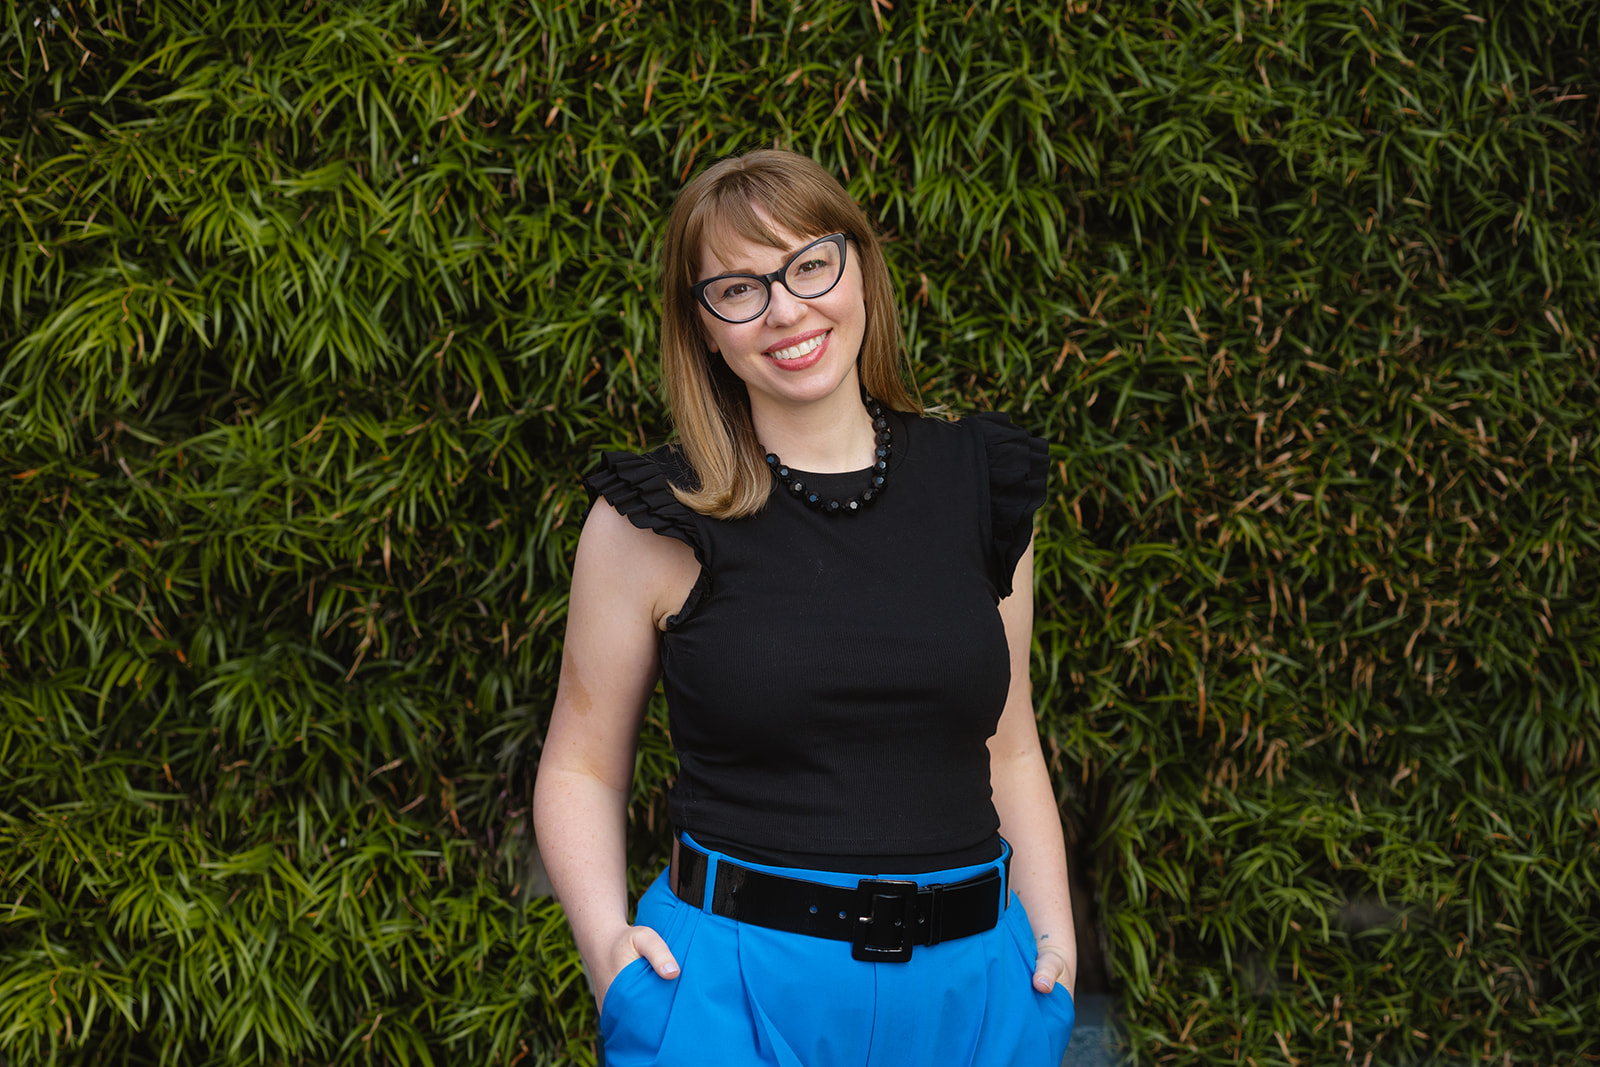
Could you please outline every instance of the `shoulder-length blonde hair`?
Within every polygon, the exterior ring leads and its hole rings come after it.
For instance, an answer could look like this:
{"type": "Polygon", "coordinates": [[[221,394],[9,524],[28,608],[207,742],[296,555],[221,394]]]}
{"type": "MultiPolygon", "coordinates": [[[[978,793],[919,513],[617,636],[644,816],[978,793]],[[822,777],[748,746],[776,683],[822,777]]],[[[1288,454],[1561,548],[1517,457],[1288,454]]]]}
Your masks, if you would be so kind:
{"type": "Polygon", "coordinates": [[[661,249],[663,297],[662,364],[669,407],[687,459],[699,480],[698,486],[673,486],[675,494],[688,507],[710,517],[726,519],[751,516],[765,507],[773,480],[753,427],[748,391],[719,355],[710,351],[691,288],[696,281],[704,247],[715,249],[732,236],[780,249],[788,247],[754,209],[758,208],[792,235],[803,239],[841,231],[852,238],[864,287],[865,331],[857,361],[858,377],[868,393],[892,409],[921,414],[923,405],[908,385],[910,377],[892,286],[879,239],[865,214],[829,173],[807,156],[780,150],[760,150],[716,162],[697,175],[680,193],[670,213],[661,249]]]}

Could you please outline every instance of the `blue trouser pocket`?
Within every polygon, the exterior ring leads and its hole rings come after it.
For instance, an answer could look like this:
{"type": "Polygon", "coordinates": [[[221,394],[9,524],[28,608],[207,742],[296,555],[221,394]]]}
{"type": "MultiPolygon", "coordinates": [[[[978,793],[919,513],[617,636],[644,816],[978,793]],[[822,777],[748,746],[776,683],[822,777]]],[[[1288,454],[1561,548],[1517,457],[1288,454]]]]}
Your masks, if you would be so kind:
{"type": "Polygon", "coordinates": [[[1051,1064],[1059,1064],[1064,1057],[1075,1023],[1075,1006],[1073,998],[1065,986],[1057,983],[1049,993],[1039,993],[1031,984],[1032,975],[1037,963],[1037,949],[1033,931],[1022,904],[1014,896],[1003,921],[1010,931],[1026,971],[1029,990],[1034,998],[1051,1050],[1051,1064]]]}
{"type": "MultiPolygon", "coordinates": [[[[661,1044],[681,979],[662,979],[646,959],[641,957],[627,964],[607,989],[598,1025],[607,1064],[619,1067],[632,1063],[653,1063],[661,1044]]],[[[674,897],[664,877],[658,878],[640,901],[636,922],[656,930],[667,943],[682,968],[685,964],[689,940],[699,911],[674,897]]]]}

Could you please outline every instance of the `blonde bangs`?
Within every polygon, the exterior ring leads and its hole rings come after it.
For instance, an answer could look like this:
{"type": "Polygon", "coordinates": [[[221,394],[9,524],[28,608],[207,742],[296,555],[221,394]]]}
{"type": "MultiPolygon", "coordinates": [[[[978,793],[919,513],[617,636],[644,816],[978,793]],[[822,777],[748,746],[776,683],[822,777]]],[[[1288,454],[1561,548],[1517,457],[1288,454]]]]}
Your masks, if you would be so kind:
{"type": "Polygon", "coordinates": [[[738,240],[783,250],[791,244],[778,230],[783,229],[791,238],[809,239],[835,232],[855,234],[865,220],[840,216],[820,193],[827,192],[798,184],[771,180],[773,176],[745,171],[732,174],[694,207],[687,221],[684,237],[696,247],[708,248],[718,259],[729,263],[733,244],[738,240]],[[764,211],[771,223],[762,217],[764,211]]]}

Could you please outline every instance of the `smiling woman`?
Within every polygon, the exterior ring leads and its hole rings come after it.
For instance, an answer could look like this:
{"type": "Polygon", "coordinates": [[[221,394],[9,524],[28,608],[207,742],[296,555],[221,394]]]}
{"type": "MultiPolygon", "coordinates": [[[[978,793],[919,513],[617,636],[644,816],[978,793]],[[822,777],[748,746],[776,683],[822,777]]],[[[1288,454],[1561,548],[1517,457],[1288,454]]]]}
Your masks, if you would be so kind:
{"type": "Polygon", "coordinates": [[[601,1034],[610,1066],[719,1062],[817,1067],[845,1064],[1058,1065],[1072,1029],[1075,956],[1061,829],[1036,732],[1027,668],[1032,612],[1031,520],[1044,495],[1046,446],[993,413],[949,423],[924,417],[908,387],[887,270],[872,227],[836,181],[804,156],[760,151],[712,165],[679,194],[663,240],[663,363],[681,444],[644,455],[608,453],[586,483],[595,501],[578,545],[561,678],[535,794],[539,843],[602,1005],[601,1034]],[[676,834],[672,861],[627,920],[624,817],[642,711],[658,677],[663,678],[680,770],[668,802],[676,834]]]}
{"type": "MultiPolygon", "coordinates": [[[[788,233],[779,225],[768,222],[778,248],[734,237],[725,252],[727,263],[709,248],[702,255],[702,269],[715,275],[695,285],[709,351],[720,356],[748,390],[753,417],[759,424],[785,421],[775,407],[811,407],[813,420],[824,411],[846,423],[857,422],[859,382],[854,363],[864,334],[865,314],[860,270],[847,254],[846,236],[837,233],[814,241],[788,233]],[[781,265],[766,273],[748,273],[777,258],[781,265]],[[792,287],[786,280],[791,271],[799,277],[792,287]]],[[[822,433],[812,443],[836,445],[848,455],[850,443],[822,433]]]]}
{"type": "Polygon", "coordinates": [[[861,388],[893,410],[920,414],[921,408],[910,388],[891,280],[876,233],[864,214],[832,177],[806,157],[770,150],[714,163],[683,189],[669,219],[662,247],[663,310],[662,363],[670,407],[695,484],[676,488],[679,498],[692,509],[721,519],[749,516],[764,508],[772,479],[764,455],[774,451],[807,469],[838,470],[865,451],[869,438],[839,438],[822,425],[823,420],[860,421],[863,408],[853,397],[861,388]],[[840,271],[836,285],[812,296],[769,278],[805,246],[818,250],[830,245],[838,252],[840,271]],[[850,385],[828,405],[789,410],[810,425],[807,442],[783,439],[790,418],[782,417],[758,440],[753,412],[785,395],[836,391],[840,384],[850,385]],[[732,273],[764,290],[768,300],[754,317],[719,313],[703,294],[727,295],[727,288],[709,286],[717,276],[732,273]],[[792,348],[822,338],[814,360],[779,363],[766,349],[792,348]],[[783,451],[821,444],[834,453],[825,457],[783,451]],[[747,375],[781,388],[775,394],[754,386],[747,375]],[[781,365],[801,376],[792,381],[777,376],[781,365]],[[854,378],[835,380],[830,391],[825,378],[840,371],[854,378]]]}

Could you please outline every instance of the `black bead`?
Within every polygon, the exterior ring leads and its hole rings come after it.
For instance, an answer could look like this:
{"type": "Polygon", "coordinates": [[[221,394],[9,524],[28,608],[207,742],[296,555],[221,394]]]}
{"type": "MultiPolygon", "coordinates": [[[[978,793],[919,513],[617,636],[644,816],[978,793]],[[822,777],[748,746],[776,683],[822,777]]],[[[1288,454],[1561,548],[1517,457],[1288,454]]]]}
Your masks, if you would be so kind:
{"type": "Polygon", "coordinates": [[[806,494],[806,500],[808,504],[817,505],[821,499],[819,494],[813,491],[806,494]]]}
{"type": "Polygon", "coordinates": [[[889,449],[885,446],[880,446],[875,451],[875,455],[880,459],[886,458],[889,454],[889,449]]]}
{"type": "Polygon", "coordinates": [[[870,503],[876,494],[876,490],[872,488],[866,488],[861,494],[861,499],[863,503],[870,503]]]}
{"type": "Polygon", "coordinates": [[[861,503],[859,500],[852,498],[846,502],[844,506],[847,511],[854,512],[860,511],[861,503]]]}
{"type": "Polygon", "coordinates": [[[886,482],[886,478],[881,473],[874,476],[872,480],[872,484],[874,488],[882,489],[886,482]]]}
{"type": "Polygon", "coordinates": [[[779,466],[777,469],[778,476],[781,478],[786,479],[790,476],[790,469],[786,466],[779,466]]]}
{"type": "Polygon", "coordinates": [[[881,472],[886,471],[888,465],[886,460],[879,459],[874,465],[875,469],[881,472]]]}
{"type": "Polygon", "coordinates": [[[881,417],[879,417],[874,420],[873,426],[878,430],[886,430],[888,425],[887,420],[881,417]]]}
{"type": "Polygon", "coordinates": [[[766,462],[770,465],[777,465],[780,461],[778,456],[773,453],[768,453],[765,458],[766,462]]]}
{"type": "Polygon", "coordinates": [[[793,493],[800,494],[804,492],[804,483],[798,480],[791,483],[790,488],[793,493]]]}

